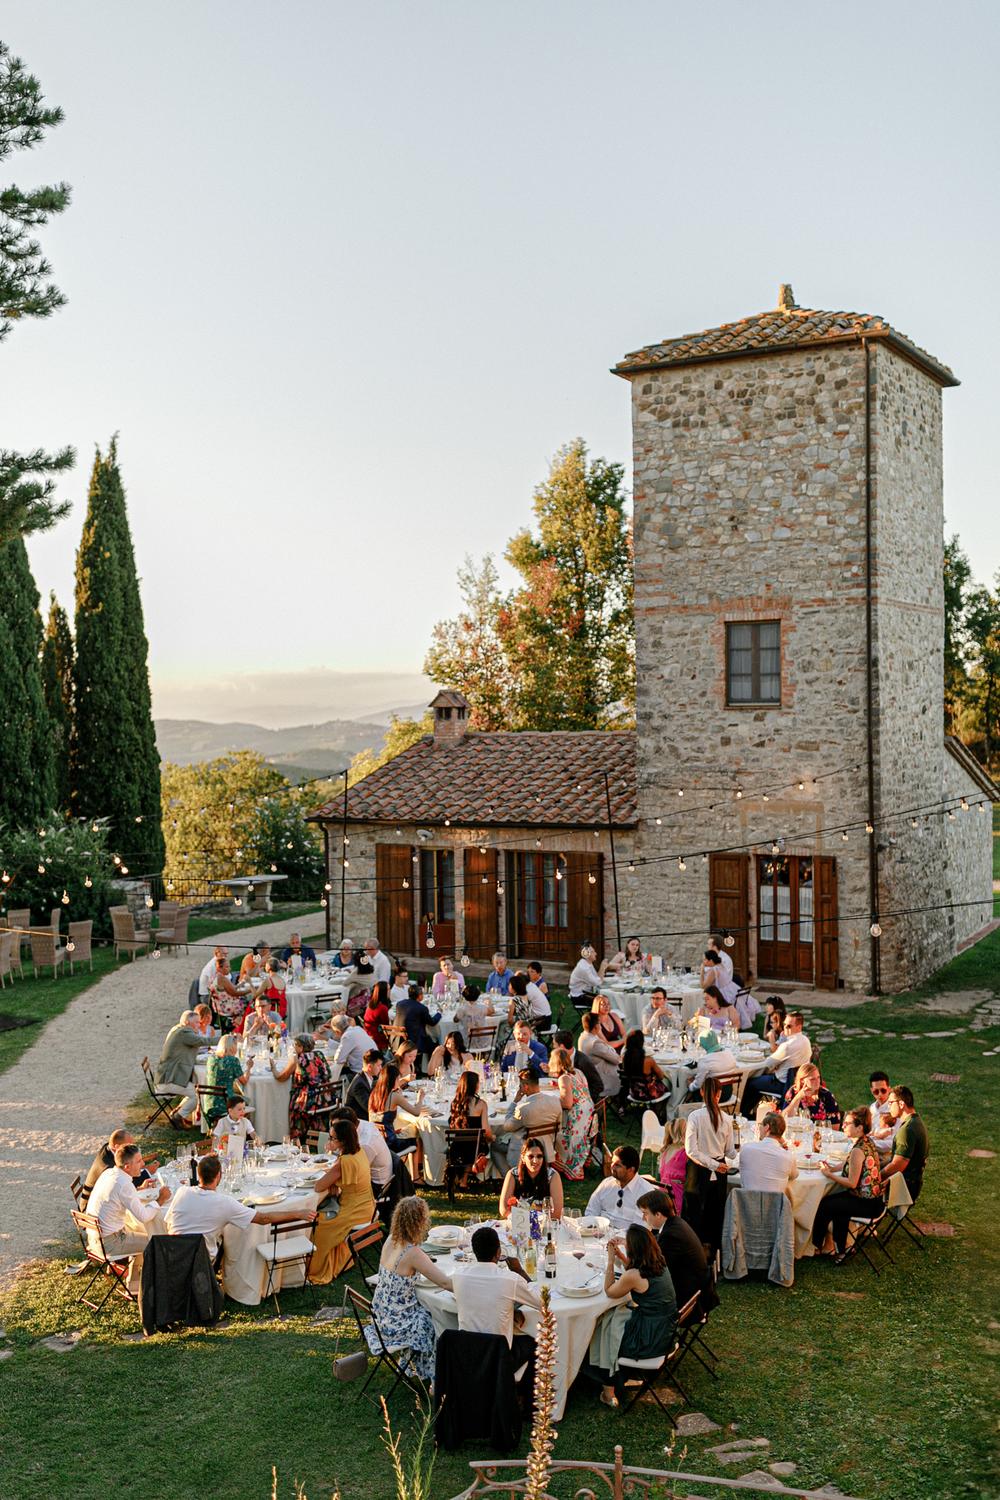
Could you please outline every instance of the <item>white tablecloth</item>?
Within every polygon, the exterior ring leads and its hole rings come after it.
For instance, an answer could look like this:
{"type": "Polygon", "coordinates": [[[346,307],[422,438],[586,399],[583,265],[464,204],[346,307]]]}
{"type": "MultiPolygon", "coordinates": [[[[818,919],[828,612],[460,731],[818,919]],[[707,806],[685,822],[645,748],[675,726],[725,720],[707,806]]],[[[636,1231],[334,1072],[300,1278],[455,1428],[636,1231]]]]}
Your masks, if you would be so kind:
{"type": "MultiPolygon", "coordinates": [[[[559,1269],[551,1302],[557,1325],[557,1341],[554,1376],[553,1418],[557,1420],[563,1417],[569,1388],[587,1357],[590,1343],[599,1317],[615,1304],[602,1292],[606,1257],[603,1247],[590,1240],[583,1240],[578,1247],[587,1251],[587,1261],[577,1262],[568,1251],[559,1250],[559,1269]],[[588,1266],[591,1275],[597,1278],[595,1294],[586,1298],[571,1298],[559,1293],[559,1282],[567,1278],[577,1283],[585,1276],[584,1266],[588,1266]]],[[[437,1333],[458,1327],[456,1304],[453,1294],[442,1289],[420,1287],[417,1291],[418,1300],[430,1311],[437,1333]]],[[[437,1263],[445,1274],[462,1274],[450,1257],[437,1257],[437,1263]]],[[[538,1314],[525,1307],[525,1332],[537,1333],[538,1314]]],[[[536,1283],[536,1290],[545,1285],[543,1281],[536,1283]]]]}
{"type": "MultiPolygon", "coordinates": [[[[798,1174],[789,1184],[787,1194],[792,1207],[794,1220],[794,1254],[796,1259],[813,1257],[816,1253],[812,1240],[812,1230],[819,1204],[825,1196],[840,1189],[842,1185],[826,1177],[821,1171],[800,1168],[798,1174]]],[[[901,1173],[890,1178],[888,1202],[891,1209],[907,1206],[913,1201],[901,1173]]],[[[739,1169],[729,1174],[731,1187],[739,1186],[739,1169]]]]}
{"type": "Polygon", "coordinates": [[[639,988],[625,987],[619,982],[605,981],[601,992],[606,993],[614,1008],[620,1011],[628,1030],[641,1027],[642,1013],[650,1003],[653,988],[661,987],[666,990],[669,1002],[680,1009],[681,1021],[689,1021],[702,1004],[703,992],[699,984],[688,981],[682,983],[674,978],[665,979],[661,977],[644,980],[639,988]]]}
{"type": "MultiPolygon", "coordinates": [[[[709,1055],[700,1048],[690,1049],[685,1053],[659,1051],[647,1038],[646,1050],[654,1058],[670,1087],[667,1115],[671,1117],[675,1116],[680,1106],[685,1100],[696,1069],[690,1066],[692,1062],[696,1064],[704,1057],[709,1055]]],[[[771,1060],[769,1052],[759,1056],[737,1052],[736,1057],[737,1069],[749,1076],[764,1070],[771,1060]]]]}
{"type": "Polygon", "coordinates": [[[307,1030],[306,1017],[316,1006],[317,1002],[331,1002],[331,1014],[345,1009],[352,990],[364,988],[364,980],[345,979],[338,981],[321,981],[306,987],[286,985],[287,1023],[290,1034],[294,1036],[307,1030]]]}

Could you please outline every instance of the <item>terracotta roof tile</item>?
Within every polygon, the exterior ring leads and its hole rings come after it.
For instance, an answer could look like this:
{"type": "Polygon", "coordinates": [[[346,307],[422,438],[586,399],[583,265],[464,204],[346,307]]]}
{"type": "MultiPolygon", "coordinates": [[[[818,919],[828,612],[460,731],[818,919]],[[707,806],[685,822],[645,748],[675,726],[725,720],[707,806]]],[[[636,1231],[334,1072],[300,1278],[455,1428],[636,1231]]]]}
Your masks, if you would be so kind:
{"type": "MultiPolygon", "coordinates": [[[[636,822],[636,748],[634,732],[527,732],[471,733],[450,744],[436,744],[429,735],[356,784],[348,793],[348,820],[354,822],[417,822],[440,825],[447,819],[455,826],[517,825],[567,827],[607,825],[604,772],[609,773],[612,814],[615,826],[631,826],[636,822]]],[[[320,821],[339,822],[343,815],[343,801],[337,797],[310,815],[320,821]]]]}
{"type": "Polygon", "coordinates": [[[956,386],[959,382],[951,370],[894,328],[879,315],[811,310],[798,307],[792,302],[790,288],[783,288],[779,308],[715,328],[656,343],[627,355],[612,370],[624,378],[648,370],[698,362],[730,359],[753,354],[805,348],[857,339],[861,334],[886,341],[944,386],[956,386]]]}

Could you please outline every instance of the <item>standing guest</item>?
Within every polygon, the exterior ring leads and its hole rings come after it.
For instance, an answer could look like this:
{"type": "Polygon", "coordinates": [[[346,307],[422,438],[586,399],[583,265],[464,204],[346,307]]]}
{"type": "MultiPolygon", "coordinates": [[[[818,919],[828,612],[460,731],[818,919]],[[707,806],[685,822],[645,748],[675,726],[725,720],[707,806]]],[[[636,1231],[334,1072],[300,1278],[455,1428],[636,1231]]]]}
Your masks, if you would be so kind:
{"type": "MultiPolygon", "coordinates": [[[[161,1187],[155,1200],[145,1203],[140,1199],[136,1190],[136,1181],[144,1167],[142,1153],[136,1144],[128,1144],[116,1148],[113,1168],[100,1175],[89,1197],[88,1213],[98,1220],[105,1253],[110,1260],[129,1259],[128,1291],[137,1294],[143,1253],[148,1243],[148,1232],[140,1226],[150,1222],[171,1195],[166,1185],[161,1187]],[[140,1227],[134,1228],[128,1224],[129,1218],[140,1227]]],[[[91,1248],[99,1253],[101,1248],[96,1235],[91,1234],[91,1248]]]]}
{"type": "Polygon", "coordinates": [[[700,970],[700,981],[703,990],[716,989],[723,1006],[733,1006],[739,989],[732,976],[732,967],[730,963],[728,979],[719,952],[711,947],[705,950],[700,970]]]}
{"type": "Polygon", "coordinates": [[[781,1039],[787,1014],[784,1001],[777,997],[769,997],[765,1002],[765,1012],[764,1039],[776,1045],[781,1039]]]}
{"type": "Polygon", "coordinates": [[[740,1023],[738,1014],[734,1006],[726,1000],[721,990],[716,985],[710,985],[705,989],[703,1003],[695,1015],[707,1018],[713,1031],[719,1031],[728,1026],[735,1027],[738,1031],[740,1023]]]}
{"type": "MultiPolygon", "coordinates": [[[[400,1086],[400,1073],[398,1067],[391,1063],[385,1066],[372,1089],[369,1099],[368,1116],[371,1123],[380,1127],[389,1148],[398,1153],[407,1143],[398,1137],[395,1128],[396,1115],[400,1107],[406,1107],[407,1102],[400,1086]]],[[[423,1092],[418,1090],[413,1108],[418,1113],[423,1102],[423,1092]]]]}
{"type": "Polygon", "coordinates": [[[679,1117],[667,1122],[664,1128],[662,1148],[659,1163],[659,1181],[665,1191],[672,1195],[677,1214],[682,1214],[684,1188],[687,1172],[687,1157],[684,1145],[686,1130],[686,1118],[679,1117]]]}
{"type": "Polygon", "coordinates": [[[804,1020],[801,1011],[791,1011],[786,1017],[782,1039],[771,1043],[771,1068],[769,1072],[749,1078],[744,1088],[743,1113],[749,1118],[754,1118],[762,1094],[774,1094],[778,1100],[783,1098],[797,1069],[811,1060],[812,1050],[810,1040],[803,1030],[804,1020]]]}
{"type": "MultiPolygon", "coordinates": [[[[99,1148],[89,1169],[82,1187],[80,1209],[86,1210],[89,1197],[99,1177],[106,1171],[115,1166],[115,1152],[122,1146],[135,1144],[134,1135],[126,1129],[120,1129],[113,1132],[106,1143],[99,1148]]],[[[154,1176],[159,1166],[158,1159],[151,1159],[144,1162],[144,1166],[134,1179],[137,1188],[154,1176]]]]}
{"type": "Polygon", "coordinates": [[[377,937],[366,941],[364,948],[365,955],[373,977],[373,982],[383,981],[389,983],[392,976],[392,965],[390,959],[382,950],[377,937]]]}
{"type": "Polygon", "coordinates": [[[374,983],[367,1001],[363,1019],[364,1028],[369,1038],[381,1051],[385,1051],[388,1045],[388,1037],[385,1029],[388,1025],[390,1018],[389,1007],[390,991],[383,981],[374,983]]]}
{"type": "Polygon", "coordinates": [[[523,1143],[517,1166],[508,1170],[501,1189],[499,1211],[501,1219],[507,1219],[512,1208],[518,1205],[527,1206],[543,1205],[546,1201],[551,1203],[552,1217],[559,1221],[562,1217],[564,1199],[561,1179],[556,1169],[546,1164],[542,1142],[533,1137],[527,1137],[523,1143]]]}
{"type": "Polygon", "coordinates": [[[619,1052],[625,1047],[625,1027],[620,1017],[612,1010],[610,1001],[606,995],[598,995],[593,1000],[591,1010],[598,1018],[598,1035],[610,1046],[619,1052]]]}
{"type": "Polygon", "coordinates": [[[408,990],[407,999],[396,1004],[395,1023],[405,1027],[407,1037],[412,1046],[416,1048],[420,1057],[429,1056],[434,1050],[436,1044],[428,1035],[428,1028],[437,1025],[441,1019],[441,1012],[432,1014],[423,1002],[423,989],[419,984],[411,983],[408,990]]]}
{"type": "Polygon", "coordinates": [[[277,1071],[273,1057],[269,1060],[271,1072],[276,1081],[292,1080],[289,1101],[289,1126],[291,1135],[297,1138],[303,1147],[308,1131],[322,1124],[323,1112],[332,1104],[332,1087],[328,1064],[325,1057],[315,1051],[314,1038],[306,1033],[294,1038],[294,1057],[281,1072],[277,1071]]]}
{"type": "Polygon", "coordinates": [[[557,1080],[558,1094],[562,1112],[556,1139],[556,1163],[561,1173],[572,1181],[583,1181],[585,1166],[590,1150],[594,1108],[585,1078],[573,1065],[570,1055],[563,1049],[555,1047],[549,1065],[549,1075],[557,1080]]]}
{"type": "Polygon", "coordinates": [[[466,1052],[464,1040],[460,1031],[452,1030],[446,1036],[443,1043],[438,1046],[432,1054],[428,1066],[428,1076],[434,1077],[440,1074],[445,1077],[460,1073],[472,1066],[473,1058],[466,1052]]]}
{"type": "Polygon", "coordinates": [[[452,1279],[452,1289],[457,1308],[460,1331],[502,1335],[511,1349],[514,1368],[534,1359],[534,1340],[530,1335],[514,1332],[515,1306],[525,1306],[538,1310],[542,1307],[540,1294],[531,1284],[516,1258],[510,1257],[502,1267],[499,1234],[490,1226],[482,1226],[473,1231],[471,1243],[475,1263],[456,1267],[452,1279]]]}
{"type": "Polygon", "coordinates": [[[686,1118],[685,1149],[688,1159],[688,1169],[685,1187],[683,1216],[694,1228],[713,1259],[721,1245],[726,1193],[726,1176],[735,1159],[732,1118],[721,1110],[719,1100],[720,1092],[718,1079],[710,1077],[705,1080],[701,1092],[704,1104],[686,1118]]]}
{"type": "Polygon", "coordinates": [[[419,1274],[427,1281],[447,1291],[452,1291],[452,1281],[422,1248],[430,1227],[430,1214],[425,1202],[416,1196],[401,1198],[393,1212],[389,1233],[381,1252],[378,1276],[372,1299],[372,1313],[379,1332],[369,1325],[365,1326],[365,1335],[371,1352],[378,1357],[382,1352],[382,1342],[410,1352],[403,1368],[425,1381],[432,1381],[435,1373],[436,1333],[431,1315],[417,1300],[415,1278],[419,1274]]]}
{"type": "Polygon", "coordinates": [[[525,1136],[540,1132],[548,1164],[555,1159],[555,1139],[545,1132],[545,1127],[554,1125],[558,1129],[562,1119],[562,1105],[558,1091],[540,1089],[541,1074],[535,1066],[528,1065],[518,1073],[520,1088],[515,1098],[508,1106],[503,1123],[498,1125],[495,1132],[497,1139],[492,1148],[493,1160],[501,1171],[517,1164],[525,1136]]]}
{"type": "Polygon", "coordinates": [[[817,1253],[834,1253],[841,1258],[845,1257],[847,1236],[851,1219],[877,1217],[883,1211],[884,1174],[876,1147],[870,1137],[871,1116],[866,1107],[847,1112],[843,1129],[853,1144],[842,1169],[836,1170],[823,1162],[821,1170],[827,1179],[838,1184],[843,1190],[826,1196],[820,1201],[813,1224],[812,1239],[817,1253]]]}
{"type": "Polygon", "coordinates": [[[228,1101],[241,1097],[249,1077],[249,1071],[238,1058],[236,1037],[231,1033],[222,1037],[216,1047],[209,1056],[206,1066],[206,1084],[212,1087],[225,1089],[225,1099],[216,1098],[209,1101],[205,1109],[206,1125],[212,1125],[226,1113],[228,1101]]]}
{"type": "Polygon", "coordinates": [[[756,1141],[750,1140],[742,1145],[739,1164],[741,1188],[748,1191],[784,1193],[790,1182],[798,1176],[798,1170],[794,1151],[789,1150],[785,1137],[786,1124],[784,1114],[771,1110],[759,1123],[760,1138],[756,1141]]]}
{"type": "Polygon", "coordinates": [[[371,1223],[375,1217],[375,1205],[368,1157],[361,1147],[356,1126],[345,1118],[331,1121],[330,1146],[339,1156],[314,1186],[320,1197],[313,1252],[308,1265],[309,1281],[319,1285],[330,1284],[352,1259],[352,1252],[346,1241],[351,1229],[371,1223]],[[339,1205],[335,1217],[330,1215],[324,1204],[325,1195],[338,1199],[339,1205]]]}
{"type": "Polygon", "coordinates": [[[892,1158],[881,1170],[882,1182],[898,1173],[902,1174],[914,1204],[921,1191],[925,1164],[930,1154],[929,1138],[925,1125],[915,1110],[913,1093],[907,1086],[894,1086],[889,1093],[890,1114],[896,1125],[892,1158]]]}
{"type": "Polygon", "coordinates": [[[392,987],[388,992],[388,1001],[390,1006],[394,1006],[407,999],[409,990],[409,977],[406,966],[399,964],[394,971],[392,987]]]}
{"type": "Polygon", "coordinates": [[[580,951],[580,958],[571,972],[569,983],[569,999],[576,1009],[580,1012],[590,1009],[600,989],[606,965],[602,963],[599,969],[595,967],[597,956],[596,950],[589,944],[585,944],[580,951]]]}
{"type": "Polygon", "coordinates": [[[624,1088],[633,1098],[652,1103],[663,1100],[669,1091],[662,1072],[654,1058],[645,1053],[644,1046],[645,1039],[641,1030],[635,1029],[628,1033],[622,1055],[621,1072],[624,1088]]]}
{"type": "Polygon", "coordinates": [[[334,1017],[331,1026],[332,1034],[339,1039],[333,1062],[352,1075],[361,1072],[365,1055],[370,1049],[370,1037],[358,1019],[347,1016],[334,1017]]]}
{"type": "Polygon", "coordinates": [[[492,960],[491,971],[487,979],[486,986],[487,993],[492,994],[509,995],[511,982],[514,976],[508,966],[506,956],[501,953],[494,953],[492,960]]]}
{"type": "Polygon", "coordinates": [[[361,1070],[352,1081],[346,1096],[346,1105],[353,1110],[360,1120],[367,1120],[371,1093],[380,1075],[384,1060],[381,1052],[376,1049],[370,1049],[364,1053],[361,1070]]]}
{"type": "Polygon", "coordinates": [[[616,1148],[611,1157],[610,1176],[602,1181],[591,1195],[586,1207],[587,1216],[606,1216],[614,1229],[620,1232],[635,1224],[641,1224],[643,1220],[637,1199],[654,1185],[639,1175],[640,1159],[638,1151],[632,1146],[625,1145],[616,1148]]]}
{"type": "Polygon", "coordinates": [[[308,963],[315,967],[317,959],[315,950],[311,947],[302,943],[301,935],[294,931],[290,936],[288,945],[282,950],[281,959],[287,965],[292,965],[293,958],[300,958],[303,966],[308,963]]]}
{"type": "Polygon", "coordinates": [[[354,968],[356,962],[353,943],[349,940],[343,939],[332,961],[333,967],[339,970],[354,968]]]}
{"type": "Polygon", "coordinates": [[[822,1082],[819,1068],[815,1064],[805,1063],[797,1069],[794,1080],[784,1096],[782,1113],[789,1119],[800,1110],[804,1111],[814,1123],[835,1129],[840,1127],[842,1112],[833,1094],[822,1082]]]}
{"type": "Polygon", "coordinates": [[[533,1036],[530,1024],[522,1019],[514,1025],[512,1036],[508,1040],[500,1060],[501,1071],[506,1072],[513,1067],[518,1073],[530,1064],[541,1070],[547,1066],[549,1059],[548,1048],[533,1036]]]}
{"type": "Polygon", "coordinates": [[[593,1104],[598,1103],[604,1093],[602,1081],[593,1061],[583,1050],[575,1048],[573,1035],[570,1031],[562,1029],[554,1033],[552,1045],[561,1047],[569,1054],[572,1066],[585,1077],[593,1104]]]}
{"type": "Polygon", "coordinates": [[[579,1051],[590,1061],[600,1080],[600,1097],[615,1098],[621,1090],[619,1054],[601,1037],[599,1016],[592,1012],[585,1012],[581,1019],[582,1030],[579,1040],[579,1051]]]}
{"type": "Polygon", "coordinates": [[[217,1121],[212,1131],[213,1149],[225,1155],[233,1143],[238,1143],[238,1156],[242,1159],[248,1142],[256,1136],[253,1125],[247,1117],[245,1100],[241,1097],[236,1097],[229,1100],[226,1111],[217,1121]]]}
{"type": "Polygon", "coordinates": [[[527,972],[529,983],[534,985],[545,998],[551,1008],[551,1003],[548,984],[544,977],[542,964],[535,959],[527,964],[527,972]]]}
{"type": "Polygon", "coordinates": [[[608,1242],[604,1284],[604,1294],[618,1305],[599,1318],[590,1347],[590,1365],[604,1382],[600,1400],[606,1405],[619,1406],[626,1378],[619,1368],[619,1359],[647,1360],[665,1355],[672,1349],[677,1322],[677,1304],[673,1284],[658,1243],[645,1225],[632,1224],[626,1230],[624,1240],[612,1239],[608,1242]],[[616,1277],[616,1263],[625,1267],[621,1275],[616,1277]]]}
{"type": "Polygon", "coordinates": [[[304,1210],[300,1207],[262,1210],[246,1206],[231,1194],[220,1190],[222,1167],[218,1154],[207,1154],[200,1158],[197,1166],[198,1186],[181,1185],[175,1193],[165,1216],[167,1233],[171,1235],[203,1234],[209,1255],[214,1260],[218,1257],[222,1232],[231,1225],[244,1230],[253,1224],[268,1224],[315,1219],[315,1210],[304,1210]]]}
{"type": "Polygon", "coordinates": [[[670,1192],[655,1189],[641,1195],[637,1202],[646,1226],[655,1237],[665,1261],[674,1289],[678,1308],[684,1307],[695,1294],[709,1297],[711,1307],[718,1305],[718,1299],[711,1290],[711,1273],[704,1248],[691,1226],[678,1214],[670,1192]]]}
{"type": "Polygon", "coordinates": [[[442,998],[448,995],[450,985],[459,983],[452,959],[443,955],[439,960],[439,970],[434,976],[432,984],[432,993],[435,998],[442,998]]]}
{"type": "Polygon", "coordinates": [[[679,1025],[679,1014],[670,1008],[665,989],[659,986],[651,991],[650,1004],[642,1011],[641,1028],[645,1035],[654,1037],[656,1033],[679,1025]]]}
{"type": "Polygon", "coordinates": [[[204,1037],[198,1025],[198,1017],[194,1011],[186,1010],[181,1015],[178,1023],[170,1029],[165,1039],[155,1073],[155,1082],[162,1087],[175,1087],[184,1094],[180,1104],[170,1118],[185,1128],[192,1128],[197,1110],[197,1096],[195,1090],[195,1066],[198,1053],[204,1044],[204,1037]]]}
{"type": "Polygon", "coordinates": [[[486,1026],[488,1017],[495,1015],[493,1005],[489,997],[481,998],[479,989],[473,983],[465,986],[455,1012],[455,1024],[462,1032],[466,1043],[470,1043],[472,1031],[486,1026]]]}

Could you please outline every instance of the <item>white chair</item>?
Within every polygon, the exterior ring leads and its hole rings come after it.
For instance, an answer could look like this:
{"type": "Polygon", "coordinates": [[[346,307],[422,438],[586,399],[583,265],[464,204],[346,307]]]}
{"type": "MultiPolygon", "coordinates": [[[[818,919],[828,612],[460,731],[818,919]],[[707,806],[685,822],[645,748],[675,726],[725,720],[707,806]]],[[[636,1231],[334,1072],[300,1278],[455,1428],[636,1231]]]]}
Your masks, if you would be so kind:
{"type": "Polygon", "coordinates": [[[301,1263],[304,1283],[308,1284],[308,1262],[314,1250],[313,1237],[315,1226],[313,1222],[296,1220],[283,1223],[272,1223],[270,1235],[266,1241],[256,1246],[256,1250],[267,1266],[267,1284],[263,1294],[263,1301],[270,1295],[274,1298],[276,1313],[280,1314],[277,1292],[279,1285],[283,1285],[283,1276],[285,1269],[301,1263]],[[274,1283],[277,1272],[278,1284],[274,1283]]]}
{"type": "Polygon", "coordinates": [[[641,1124],[640,1160],[645,1152],[649,1149],[657,1158],[663,1149],[664,1137],[664,1127],[652,1109],[645,1109],[642,1115],[641,1124]]]}

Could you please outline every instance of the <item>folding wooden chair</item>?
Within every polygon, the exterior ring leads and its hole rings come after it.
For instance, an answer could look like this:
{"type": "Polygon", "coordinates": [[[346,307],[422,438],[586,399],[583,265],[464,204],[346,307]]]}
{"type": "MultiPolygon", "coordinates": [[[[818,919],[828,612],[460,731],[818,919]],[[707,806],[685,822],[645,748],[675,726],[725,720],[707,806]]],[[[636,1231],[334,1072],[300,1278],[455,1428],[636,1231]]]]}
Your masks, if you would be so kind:
{"type": "Polygon", "coordinates": [[[174,1119],[174,1109],[184,1096],[184,1089],[174,1086],[165,1086],[157,1084],[147,1055],[142,1060],[141,1065],[148,1092],[156,1107],[145,1123],[144,1131],[148,1131],[150,1127],[161,1115],[165,1115],[173,1128],[179,1131],[185,1128],[174,1119]]]}
{"type": "Polygon", "coordinates": [[[472,1056],[482,1058],[491,1054],[495,1040],[496,1028],[490,1027],[471,1027],[469,1035],[469,1051],[472,1056]]]}
{"type": "Polygon", "coordinates": [[[722,1112],[727,1113],[734,1117],[738,1115],[748,1074],[742,1071],[721,1075],[714,1080],[719,1084],[720,1096],[719,1108],[722,1112]],[[731,1096],[723,1102],[722,1097],[728,1087],[731,1096]]]}
{"type": "Polygon", "coordinates": [[[303,1271],[303,1284],[308,1285],[308,1262],[314,1250],[313,1240],[315,1224],[305,1219],[271,1224],[269,1239],[255,1247],[267,1266],[267,1284],[261,1300],[273,1295],[276,1311],[280,1317],[280,1308],[275,1280],[275,1274],[282,1278],[286,1269],[300,1263],[303,1271]]]}
{"type": "MultiPolygon", "coordinates": [[[[687,1403],[691,1405],[691,1399],[678,1378],[676,1371],[688,1350],[688,1346],[683,1337],[679,1337],[666,1354],[642,1359],[619,1358],[618,1366],[623,1377],[639,1377],[639,1386],[621,1410],[628,1412],[648,1391],[669,1420],[672,1428],[676,1428],[676,1422],[671,1412],[661,1399],[656,1389],[656,1383],[663,1375],[669,1375],[669,1382],[681,1395],[687,1403]]],[[[682,1327],[684,1320],[693,1313],[698,1301],[698,1293],[678,1312],[678,1330],[682,1327]]]]}
{"type": "MultiPolygon", "coordinates": [[[[86,1191],[79,1173],[71,1182],[70,1187],[77,1209],[82,1210],[85,1206],[84,1201],[86,1191]]],[[[89,1193],[86,1194],[89,1198],[89,1193]]]]}
{"type": "Polygon", "coordinates": [[[107,1302],[116,1292],[133,1305],[139,1300],[129,1289],[127,1284],[129,1265],[128,1257],[112,1260],[107,1256],[98,1217],[75,1209],[70,1212],[79,1233],[86,1260],[95,1267],[94,1273],[87,1283],[77,1300],[98,1315],[107,1302]],[[88,1299],[91,1288],[103,1277],[109,1278],[110,1283],[104,1297],[98,1302],[88,1299]]]}
{"type": "Polygon", "coordinates": [[[365,1276],[378,1274],[378,1256],[383,1238],[383,1226],[377,1218],[369,1224],[352,1229],[347,1235],[346,1244],[350,1253],[350,1257],[340,1272],[338,1277],[346,1277],[352,1270],[357,1269],[365,1276]],[[370,1258],[375,1251],[374,1271],[370,1269],[370,1258]]]}
{"type": "Polygon", "coordinates": [[[469,1171],[482,1150],[482,1133],[479,1127],[459,1128],[445,1128],[446,1158],[444,1173],[444,1185],[447,1192],[449,1204],[454,1204],[456,1184],[465,1172],[469,1171]]]}
{"type": "Polygon", "coordinates": [[[387,1340],[373,1312],[371,1302],[351,1287],[346,1287],[346,1295],[356,1321],[362,1348],[376,1362],[371,1367],[363,1384],[357,1394],[363,1395],[377,1372],[384,1365],[396,1376],[389,1392],[390,1397],[402,1382],[419,1400],[424,1393],[416,1377],[406,1371],[407,1357],[412,1355],[409,1345],[392,1343],[387,1340]],[[365,1321],[374,1331],[378,1352],[372,1351],[365,1334],[365,1321]]]}
{"type": "Polygon", "coordinates": [[[588,1155],[584,1164],[585,1171],[594,1162],[602,1178],[606,1175],[604,1168],[605,1143],[607,1135],[607,1098],[603,1097],[595,1104],[590,1129],[588,1155]]]}

